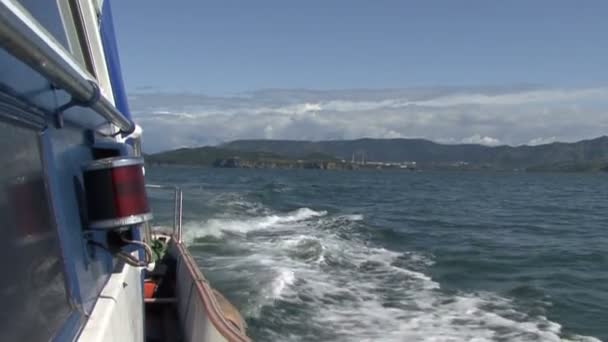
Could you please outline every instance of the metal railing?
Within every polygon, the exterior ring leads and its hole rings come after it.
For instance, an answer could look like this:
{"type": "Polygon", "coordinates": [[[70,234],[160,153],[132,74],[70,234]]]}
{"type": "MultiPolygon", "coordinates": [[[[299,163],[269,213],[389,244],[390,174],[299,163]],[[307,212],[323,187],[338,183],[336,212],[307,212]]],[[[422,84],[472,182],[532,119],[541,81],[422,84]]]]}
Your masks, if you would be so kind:
{"type": "MultiPolygon", "coordinates": [[[[183,199],[183,193],[180,187],[176,186],[164,185],[150,184],[146,184],[146,188],[173,191],[174,197],[174,211],[173,230],[172,232],[174,237],[178,243],[182,242],[182,231],[183,199]]],[[[149,222],[148,224],[147,231],[151,231],[150,230],[149,222]]]]}
{"type": "Polygon", "coordinates": [[[99,96],[99,87],[93,77],[81,67],[71,54],[67,51],[18,3],[8,0],[0,0],[0,47],[38,72],[56,86],[66,91],[76,100],[80,103],[87,103],[93,110],[127,134],[131,133],[135,128],[134,123],[118,111],[111,102],[103,96],[99,96]]]}

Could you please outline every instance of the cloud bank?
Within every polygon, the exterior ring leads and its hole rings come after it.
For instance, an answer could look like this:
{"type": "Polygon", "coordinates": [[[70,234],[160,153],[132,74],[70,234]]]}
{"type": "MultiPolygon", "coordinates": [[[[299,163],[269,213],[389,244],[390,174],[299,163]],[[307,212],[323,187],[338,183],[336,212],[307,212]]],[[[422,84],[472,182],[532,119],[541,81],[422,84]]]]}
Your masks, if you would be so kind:
{"type": "Polygon", "coordinates": [[[589,88],[563,89],[526,86],[507,87],[438,87],[395,89],[357,89],[335,90],[279,89],[262,90],[235,96],[217,97],[185,93],[138,93],[130,96],[131,109],[137,122],[144,128],[145,149],[150,152],[186,146],[212,145],[236,139],[252,139],[256,138],[314,140],[373,138],[424,138],[444,143],[470,143],[494,146],[500,144],[519,145],[524,144],[535,145],[557,141],[573,141],[603,135],[608,131],[608,88],[601,87],[589,88]]]}

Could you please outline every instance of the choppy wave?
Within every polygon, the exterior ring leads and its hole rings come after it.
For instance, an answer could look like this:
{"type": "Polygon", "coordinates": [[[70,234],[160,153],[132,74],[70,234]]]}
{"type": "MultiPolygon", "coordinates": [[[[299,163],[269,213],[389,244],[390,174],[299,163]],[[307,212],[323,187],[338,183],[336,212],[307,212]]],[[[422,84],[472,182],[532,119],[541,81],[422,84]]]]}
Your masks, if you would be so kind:
{"type": "Polygon", "coordinates": [[[187,222],[185,225],[185,232],[184,239],[187,243],[198,237],[209,236],[221,237],[226,232],[243,234],[254,231],[279,227],[286,224],[305,220],[310,218],[323,216],[328,213],[325,211],[315,211],[308,208],[301,208],[289,213],[280,215],[271,215],[260,217],[256,217],[244,219],[220,219],[216,218],[207,220],[203,222],[187,222]]]}
{"type": "Polygon", "coordinates": [[[399,253],[371,244],[360,235],[361,226],[365,220],[363,215],[330,215],[325,211],[302,208],[287,213],[272,213],[269,209],[235,201],[231,204],[253,209],[238,217],[217,217],[202,221],[187,223],[185,239],[196,252],[211,280],[235,300],[250,322],[250,332],[257,340],[266,341],[503,341],[599,341],[591,337],[562,335],[561,326],[542,315],[533,315],[519,311],[514,303],[493,293],[471,293],[443,291],[440,284],[432,279],[425,270],[433,264],[432,256],[413,252],[399,253]]]}

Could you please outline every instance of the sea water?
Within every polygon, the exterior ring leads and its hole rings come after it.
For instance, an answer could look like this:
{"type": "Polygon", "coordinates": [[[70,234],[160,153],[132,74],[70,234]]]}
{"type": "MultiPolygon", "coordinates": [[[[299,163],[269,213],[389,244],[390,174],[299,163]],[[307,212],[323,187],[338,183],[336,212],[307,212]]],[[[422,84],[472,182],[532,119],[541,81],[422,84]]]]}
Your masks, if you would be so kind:
{"type": "MultiPolygon", "coordinates": [[[[184,191],[184,240],[209,281],[240,309],[248,324],[248,334],[256,341],[591,341],[608,339],[608,174],[553,174],[474,172],[349,171],[215,169],[175,167],[150,167],[147,171],[148,182],[180,185],[184,191]]],[[[166,194],[150,192],[158,225],[172,224],[172,202],[166,194]]]]}

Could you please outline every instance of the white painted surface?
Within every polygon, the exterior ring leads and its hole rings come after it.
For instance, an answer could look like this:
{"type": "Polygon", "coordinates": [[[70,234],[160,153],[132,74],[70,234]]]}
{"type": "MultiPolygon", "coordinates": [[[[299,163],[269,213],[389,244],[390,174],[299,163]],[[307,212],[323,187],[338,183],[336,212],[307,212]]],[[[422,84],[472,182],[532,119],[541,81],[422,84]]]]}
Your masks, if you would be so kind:
{"type": "Polygon", "coordinates": [[[141,278],[141,268],[125,265],[121,273],[113,273],[102,291],[84,328],[78,340],[82,342],[139,342],[144,340],[144,321],[143,300],[141,278]]]}
{"type": "Polygon", "coordinates": [[[176,286],[177,308],[184,339],[187,342],[201,341],[206,342],[251,342],[248,337],[234,325],[225,318],[211,287],[192,258],[183,244],[177,243],[172,239],[169,244],[168,252],[177,259],[176,286]]]}
{"type": "Polygon", "coordinates": [[[206,313],[203,304],[195,287],[194,280],[190,275],[183,261],[184,260],[178,260],[177,283],[178,313],[180,320],[184,335],[184,340],[188,342],[195,341],[199,341],[220,342],[227,341],[218,331],[213,325],[206,313]]]}

